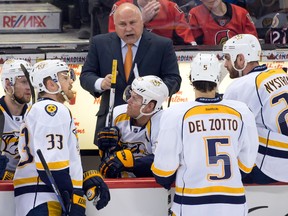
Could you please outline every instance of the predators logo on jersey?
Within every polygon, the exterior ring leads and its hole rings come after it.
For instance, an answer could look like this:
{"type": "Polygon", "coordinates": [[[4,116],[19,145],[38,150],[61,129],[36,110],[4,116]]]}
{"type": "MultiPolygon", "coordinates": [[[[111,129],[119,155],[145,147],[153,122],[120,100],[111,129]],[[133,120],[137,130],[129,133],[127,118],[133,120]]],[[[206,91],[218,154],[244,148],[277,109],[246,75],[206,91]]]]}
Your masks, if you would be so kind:
{"type": "Polygon", "coordinates": [[[14,132],[16,131],[8,133],[3,134],[2,139],[4,142],[4,147],[2,151],[6,153],[7,154],[11,155],[12,157],[17,158],[19,156],[18,153],[18,147],[17,149],[19,138],[19,132],[14,132]]]}
{"type": "Polygon", "coordinates": [[[52,104],[49,104],[45,106],[45,111],[51,116],[55,116],[58,110],[58,107],[56,105],[52,104]]]}

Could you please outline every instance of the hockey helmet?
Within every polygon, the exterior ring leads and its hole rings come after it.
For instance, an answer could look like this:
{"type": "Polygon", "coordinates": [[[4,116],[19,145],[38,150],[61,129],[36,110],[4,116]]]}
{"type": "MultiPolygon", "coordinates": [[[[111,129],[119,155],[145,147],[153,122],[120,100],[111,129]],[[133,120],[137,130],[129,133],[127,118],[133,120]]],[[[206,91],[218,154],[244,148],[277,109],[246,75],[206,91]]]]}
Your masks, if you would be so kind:
{"type": "Polygon", "coordinates": [[[60,60],[53,59],[55,60],[45,60],[37,63],[33,66],[33,70],[31,72],[31,80],[32,84],[36,89],[38,92],[42,92],[45,91],[45,92],[54,94],[60,92],[61,88],[59,82],[57,73],[65,71],[69,72],[69,68],[66,63],[60,60]],[[51,92],[47,90],[44,84],[44,79],[48,77],[50,77],[53,81],[57,83],[60,87],[58,92],[51,92]]]}
{"type": "Polygon", "coordinates": [[[148,104],[152,100],[156,101],[156,106],[155,104],[154,112],[155,112],[161,109],[162,103],[166,100],[169,95],[169,91],[166,85],[162,80],[162,79],[156,76],[152,75],[148,75],[146,76],[135,78],[131,85],[129,89],[129,87],[124,91],[123,98],[126,102],[130,97],[129,90],[131,90],[142,97],[142,104],[144,105],[148,104]]]}
{"type": "Polygon", "coordinates": [[[30,73],[32,69],[32,65],[28,62],[24,60],[10,59],[9,59],[5,61],[2,67],[1,82],[4,89],[6,89],[5,84],[5,80],[8,79],[10,83],[11,86],[14,86],[15,82],[17,77],[22,76],[24,76],[24,72],[22,70],[20,65],[23,64],[23,65],[27,70],[30,73]]]}
{"type": "Polygon", "coordinates": [[[215,54],[204,54],[198,53],[193,59],[191,63],[191,82],[198,81],[208,81],[216,83],[218,86],[220,79],[221,64],[215,54]]]}
{"type": "Polygon", "coordinates": [[[238,34],[231,38],[224,44],[223,49],[223,54],[229,54],[234,68],[235,68],[234,62],[236,61],[237,55],[242,54],[243,54],[246,62],[247,63],[254,61],[258,61],[260,60],[261,50],[261,46],[258,39],[253,35],[249,34],[238,34]]]}

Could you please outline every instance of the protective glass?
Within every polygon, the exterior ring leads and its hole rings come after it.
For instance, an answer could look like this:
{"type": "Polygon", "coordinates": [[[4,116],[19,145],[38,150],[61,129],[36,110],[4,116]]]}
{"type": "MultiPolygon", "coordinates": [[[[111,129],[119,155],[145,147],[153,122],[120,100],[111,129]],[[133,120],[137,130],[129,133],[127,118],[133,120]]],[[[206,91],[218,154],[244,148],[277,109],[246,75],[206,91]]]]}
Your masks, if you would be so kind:
{"type": "Polygon", "coordinates": [[[132,90],[131,85],[130,85],[126,87],[123,93],[123,100],[128,103],[128,100],[132,100],[131,102],[134,104],[143,105],[147,105],[143,103],[143,100],[141,96],[137,94],[132,90]],[[140,96],[141,98],[141,99],[139,98],[140,96]]]}

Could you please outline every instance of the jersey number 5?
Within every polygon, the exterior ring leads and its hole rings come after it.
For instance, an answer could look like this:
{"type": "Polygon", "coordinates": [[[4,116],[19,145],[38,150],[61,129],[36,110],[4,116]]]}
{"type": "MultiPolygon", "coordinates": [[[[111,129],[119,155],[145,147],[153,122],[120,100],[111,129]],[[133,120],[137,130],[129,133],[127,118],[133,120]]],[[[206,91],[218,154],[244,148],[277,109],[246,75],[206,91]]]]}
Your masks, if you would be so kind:
{"type": "Polygon", "coordinates": [[[222,173],[220,174],[208,174],[208,179],[211,180],[222,180],[229,179],[231,176],[231,164],[229,154],[226,152],[218,152],[218,145],[221,146],[230,146],[229,139],[227,138],[205,138],[206,142],[205,142],[207,146],[206,150],[208,159],[208,166],[222,166],[222,173]]]}

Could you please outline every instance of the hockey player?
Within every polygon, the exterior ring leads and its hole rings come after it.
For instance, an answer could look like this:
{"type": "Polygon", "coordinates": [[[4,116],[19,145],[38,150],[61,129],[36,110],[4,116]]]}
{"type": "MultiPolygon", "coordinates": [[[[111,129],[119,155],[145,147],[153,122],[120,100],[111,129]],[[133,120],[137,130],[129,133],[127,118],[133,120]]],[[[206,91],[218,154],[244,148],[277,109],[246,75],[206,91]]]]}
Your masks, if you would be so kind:
{"type": "Polygon", "coordinates": [[[287,115],[288,107],[288,75],[281,69],[268,69],[266,65],[259,65],[261,51],[261,47],[259,41],[255,36],[248,34],[241,34],[235,36],[227,41],[223,48],[223,52],[225,55],[225,66],[229,72],[231,78],[238,78],[225,90],[224,98],[237,100],[246,103],[253,113],[255,117],[259,136],[259,149],[255,167],[249,176],[245,180],[246,183],[261,183],[265,184],[277,181],[281,181],[288,182],[288,147],[288,119],[287,115]]]}
{"type": "Polygon", "coordinates": [[[202,0],[202,4],[198,6],[191,9],[189,13],[188,20],[193,34],[197,44],[210,45],[222,45],[230,38],[237,34],[244,33],[248,33],[257,36],[256,28],[247,10],[241,7],[234,4],[231,4],[222,0],[202,0]]]}
{"type": "Polygon", "coordinates": [[[101,150],[106,151],[113,147],[117,148],[113,150],[125,149],[116,152],[106,157],[100,165],[100,172],[106,176],[112,178],[119,177],[122,172],[122,177],[125,177],[122,171],[130,171],[128,174],[129,177],[152,177],[151,166],[154,158],[154,154],[159,130],[159,121],[163,111],[161,109],[162,103],[168,98],[168,88],[159,77],[152,75],[135,78],[131,86],[127,87],[124,93],[124,99],[128,104],[116,106],[113,111],[113,128],[104,128],[98,135],[98,145],[101,150]]]}
{"type": "Polygon", "coordinates": [[[166,37],[172,39],[175,45],[181,45],[186,44],[197,45],[194,38],[186,19],[185,14],[179,7],[176,3],[164,0],[121,0],[115,3],[109,16],[109,32],[115,31],[114,18],[114,12],[122,3],[127,2],[133,3],[139,7],[142,13],[143,20],[145,28],[150,31],[161,36],[166,37]]]}
{"type": "Polygon", "coordinates": [[[195,92],[196,101],[187,102],[175,105],[165,110],[160,121],[160,128],[154,162],[152,166],[152,170],[155,176],[157,182],[167,189],[169,189],[176,178],[175,189],[175,194],[171,209],[176,216],[185,216],[197,214],[203,216],[243,216],[248,214],[247,211],[244,189],[241,179],[241,174],[240,169],[244,173],[250,172],[254,164],[257,153],[258,145],[258,139],[256,126],[252,113],[244,103],[230,100],[223,100],[219,97],[215,97],[217,85],[219,81],[220,63],[214,54],[197,54],[192,63],[191,68],[191,79],[195,92]]]}
{"type": "Polygon", "coordinates": [[[20,126],[23,121],[25,113],[28,107],[27,103],[29,103],[31,99],[31,91],[27,80],[19,64],[23,64],[29,72],[32,67],[27,61],[13,59],[9,59],[4,62],[2,69],[1,81],[5,94],[0,100],[0,108],[3,113],[5,121],[1,127],[3,127],[3,133],[1,139],[0,150],[0,180],[12,180],[13,178],[16,167],[19,160],[19,155],[17,146],[19,139],[19,134],[20,126]]]}
{"type": "Polygon", "coordinates": [[[30,75],[30,79],[38,94],[39,99],[29,110],[20,130],[19,148],[20,158],[15,174],[14,181],[14,189],[16,212],[17,216],[29,215],[27,216],[38,215],[45,216],[62,214],[61,207],[56,195],[53,191],[52,186],[36,153],[37,149],[41,150],[46,160],[61,194],[66,210],[66,214],[70,216],[78,216],[85,215],[85,205],[84,190],[89,200],[95,199],[100,193],[100,200],[95,202],[97,210],[103,208],[108,202],[110,198],[109,191],[101,176],[97,171],[93,170],[88,171],[83,174],[81,163],[77,133],[73,118],[70,111],[63,103],[73,98],[72,81],[68,66],[63,62],[59,60],[46,60],[37,63],[34,65],[30,75]]]}

